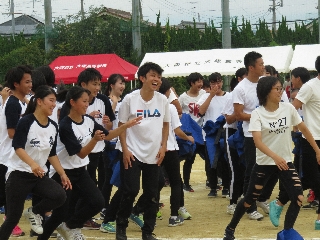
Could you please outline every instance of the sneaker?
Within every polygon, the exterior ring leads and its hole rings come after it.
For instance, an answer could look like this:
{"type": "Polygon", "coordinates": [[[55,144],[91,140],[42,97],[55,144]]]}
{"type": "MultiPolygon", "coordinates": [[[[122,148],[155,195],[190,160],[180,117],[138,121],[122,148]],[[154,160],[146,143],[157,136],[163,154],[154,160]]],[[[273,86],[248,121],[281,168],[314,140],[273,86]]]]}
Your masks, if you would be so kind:
{"type": "Polygon", "coordinates": [[[315,230],[320,230],[320,220],[316,220],[315,223],[315,230]]]}
{"type": "Polygon", "coordinates": [[[264,217],[263,215],[256,211],[255,211],[251,213],[247,213],[248,216],[250,220],[257,220],[259,221],[263,219],[264,217]]]}
{"type": "Polygon", "coordinates": [[[236,207],[236,204],[232,204],[228,206],[227,207],[227,213],[231,215],[233,215],[236,207]]]}
{"type": "Polygon", "coordinates": [[[32,211],[32,207],[28,208],[29,209],[24,210],[23,214],[26,219],[30,224],[31,228],[34,232],[38,234],[42,234],[43,233],[42,222],[42,217],[38,214],[34,214],[32,211]]]}
{"type": "Polygon", "coordinates": [[[116,229],[116,240],[127,240],[126,232],[126,228],[121,226],[117,226],[116,229]]]}
{"type": "Polygon", "coordinates": [[[64,239],[58,232],[57,235],[57,240],[64,240],[64,239]]]}
{"type": "Polygon", "coordinates": [[[136,215],[132,213],[131,214],[129,218],[130,221],[134,223],[140,228],[142,228],[144,225],[143,215],[142,214],[136,215]]]}
{"type": "Polygon", "coordinates": [[[273,200],[275,201],[270,202],[269,207],[269,217],[272,224],[276,227],[280,226],[279,225],[279,220],[281,213],[283,209],[283,206],[279,206],[276,202],[277,202],[277,200],[273,200]]]}
{"type": "Polygon", "coordinates": [[[106,209],[104,207],[100,212],[100,219],[103,220],[104,220],[104,218],[106,213],[106,209]]]}
{"type": "Polygon", "coordinates": [[[208,195],[206,196],[213,198],[217,197],[217,192],[218,191],[211,189],[208,195]]]}
{"type": "Polygon", "coordinates": [[[81,233],[81,229],[79,228],[71,229],[67,227],[65,223],[61,223],[57,228],[58,233],[62,236],[63,239],[68,240],[85,240],[85,238],[81,233]]]}
{"type": "Polygon", "coordinates": [[[314,201],[306,205],[302,206],[302,209],[307,210],[313,210],[313,209],[318,207],[319,204],[317,200],[314,201]]]}
{"type": "Polygon", "coordinates": [[[225,187],[222,191],[222,198],[227,198],[225,197],[229,196],[229,189],[225,189],[225,187]]]}
{"type": "MultiPolygon", "coordinates": [[[[38,234],[31,229],[30,232],[30,237],[36,237],[41,235],[39,234],[38,234]]],[[[50,238],[58,238],[58,234],[54,232],[50,235],[50,238]]]]}
{"type": "Polygon", "coordinates": [[[180,207],[178,211],[178,215],[180,216],[185,220],[191,220],[192,217],[190,213],[187,211],[185,207],[180,207]]]}
{"type": "Polygon", "coordinates": [[[14,237],[24,236],[25,234],[18,225],[17,226],[16,225],[12,231],[11,236],[14,237]]]}
{"type": "Polygon", "coordinates": [[[307,202],[311,203],[312,202],[315,200],[315,196],[314,191],[310,189],[309,192],[307,200],[307,202]]]}
{"type": "Polygon", "coordinates": [[[105,224],[103,223],[101,224],[100,231],[106,233],[116,233],[115,222],[110,222],[106,223],[105,224]]]}
{"type": "Polygon", "coordinates": [[[157,238],[155,238],[155,234],[151,233],[148,233],[142,232],[142,240],[157,240],[157,238]]]}
{"type": "Polygon", "coordinates": [[[163,218],[162,219],[162,215],[161,211],[158,211],[156,217],[157,220],[162,220],[163,218]]]}
{"type": "Polygon", "coordinates": [[[263,202],[257,201],[256,202],[257,207],[259,207],[267,214],[269,214],[269,205],[267,201],[263,202]]]}
{"type": "Polygon", "coordinates": [[[3,206],[1,207],[0,208],[0,214],[5,214],[5,207],[3,206]]]}
{"type": "Polygon", "coordinates": [[[235,239],[234,234],[234,230],[232,230],[227,227],[225,230],[225,232],[223,240],[233,240],[235,239]]]}
{"type": "Polygon", "coordinates": [[[193,187],[192,189],[191,185],[187,185],[183,184],[183,190],[189,192],[194,192],[193,187]]]}
{"type": "Polygon", "coordinates": [[[101,224],[97,223],[92,219],[91,219],[87,221],[83,224],[83,225],[82,229],[89,230],[99,230],[101,226],[101,224]]]}
{"type": "Polygon", "coordinates": [[[181,225],[184,223],[184,219],[180,216],[175,216],[177,217],[171,217],[169,218],[169,222],[168,226],[171,227],[173,227],[181,225]]]}

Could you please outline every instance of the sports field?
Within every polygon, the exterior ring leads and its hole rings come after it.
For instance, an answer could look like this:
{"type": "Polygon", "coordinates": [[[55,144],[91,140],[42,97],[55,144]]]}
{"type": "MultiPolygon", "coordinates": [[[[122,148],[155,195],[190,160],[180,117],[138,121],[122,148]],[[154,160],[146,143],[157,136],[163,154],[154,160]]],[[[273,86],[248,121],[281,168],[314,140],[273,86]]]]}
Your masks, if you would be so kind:
{"type": "MultiPolygon", "coordinates": [[[[166,206],[160,210],[162,211],[163,220],[157,220],[157,225],[154,232],[159,239],[184,239],[189,240],[194,239],[219,240],[223,239],[224,229],[232,217],[226,213],[226,208],[229,202],[226,198],[221,198],[221,190],[216,198],[207,198],[209,190],[205,189],[205,182],[206,178],[204,170],[204,162],[198,156],[194,164],[190,182],[195,191],[194,193],[185,192],[185,206],[192,216],[192,220],[186,220],[183,225],[175,227],[168,227],[168,219],[170,215],[170,204],[169,202],[170,188],[166,186],[161,193],[161,200],[166,206]]],[[[267,215],[262,221],[249,220],[246,215],[244,216],[235,232],[236,239],[247,240],[262,239],[267,240],[276,239],[277,232],[282,230],[286,208],[285,208],[280,219],[280,225],[277,229],[272,225],[267,215]]],[[[299,216],[295,225],[295,229],[307,240],[320,240],[320,231],[314,230],[314,222],[316,218],[316,209],[311,210],[301,210],[299,216]]],[[[116,239],[114,234],[103,233],[98,230],[82,230],[87,239],[116,239]]],[[[129,239],[141,239],[141,230],[132,223],[129,223],[127,234],[129,239]]],[[[36,239],[35,237],[29,238],[29,232],[30,228],[22,217],[19,225],[26,233],[24,237],[19,237],[19,239],[27,240],[36,239]]],[[[272,197],[275,198],[278,193],[278,186],[276,186],[272,197]]],[[[26,206],[30,206],[30,201],[26,201],[26,206]]],[[[257,209],[262,213],[262,209],[257,209]]],[[[100,223],[101,219],[96,221],[100,223]]],[[[10,239],[18,239],[13,237],[10,239]]]]}

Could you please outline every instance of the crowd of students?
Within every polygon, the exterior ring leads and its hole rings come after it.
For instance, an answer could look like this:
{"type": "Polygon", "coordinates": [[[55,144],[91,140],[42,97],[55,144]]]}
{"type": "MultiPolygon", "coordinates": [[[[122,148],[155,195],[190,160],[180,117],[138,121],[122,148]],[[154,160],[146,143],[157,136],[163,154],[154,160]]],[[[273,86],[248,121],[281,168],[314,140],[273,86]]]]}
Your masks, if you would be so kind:
{"type": "MultiPolygon", "coordinates": [[[[157,218],[161,218],[160,205],[160,192],[167,178],[171,188],[169,227],[178,226],[193,218],[185,207],[184,191],[195,192],[190,183],[192,167],[197,153],[205,160],[206,185],[210,190],[208,197],[215,198],[220,187],[218,179],[222,180],[221,196],[230,198],[226,213],[233,215],[225,231],[224,240],[235,240],[234,231],[245,212],[251,220],[262,220],[265,216],[257,211],[258,206],[268,215],[273,225],[279,226],[279,219],[283,206],[290,200],[283,231],[278,236],[291,233],[303,200],[303,190],[311,188],[317,198],[320,194],[320,174],[317,167],[320,162],[320,130],[314,118],[320,111],[319,98],[316,93],[319,88],[318,77],[311,80],[308,71],[302,67],[292,70],[292,89],[300,89],[291,105],[273,66],[264,66],[262,55],[256,52],[250,52],[244,56],[245,68],[238,69],[230,83],[231,92],[224,91],[222,76],[217,72],[212,73],[206,81],[200,73],[192,73],[186,79],[190,89],[178,96],[167,79],[162,78],[163,69],[155,63],[148,62],[141,66],[137,73],[140,86],[122,98],[126,80],[119,74],[110,75],[104,94],[101,93],[101,74],[95,69],[89,68],[79,73],[77,86],[56,91],[54,72],[47,65],[33,70],[30,66],[13,67],[5,76],[5,87],[1,90],[0,161],[0,206],[5,206],[5,220],[0,229],[0,240],[6,240],[11,236],[21,236],[25,234],[17,225],[22,215],[28,220],[31,230],[30,235],[38,236],[38,240],[49,239],[56,229],[62,239],[69,240],[81,240],[85,238],[80,229],[98,229],[106,233],[115,233],[115,239],[126,240],[128,221],[132,221],[142,229],[142,240],[156,240],[153,232],[157,218]],[[293,164],[291,154],[291,127],[296,131],[301,131],[301,154],[297,154],[293,164]],[[267,203],[278,180],[280,181],[278,200],[267,203]],[[32,207],[23,210],[25,199],[32,192],[32,207]],[[133,205],[140,190],[140,179],[141,175],[143,191],[135,206],[133,205]],[[103,220],[101,225],[92,220],[99,212],[103,220]],[[180,160],[184,160],[182,178],[180,174],[180,160]],[[119,187],[112,197],[113,186],[119,187]]],[[[315,229],[320,229],[320,209],[315,224],[315,229]]],[[[316,61],[316,69],[320,75],[320,56],[316,61]]]]}

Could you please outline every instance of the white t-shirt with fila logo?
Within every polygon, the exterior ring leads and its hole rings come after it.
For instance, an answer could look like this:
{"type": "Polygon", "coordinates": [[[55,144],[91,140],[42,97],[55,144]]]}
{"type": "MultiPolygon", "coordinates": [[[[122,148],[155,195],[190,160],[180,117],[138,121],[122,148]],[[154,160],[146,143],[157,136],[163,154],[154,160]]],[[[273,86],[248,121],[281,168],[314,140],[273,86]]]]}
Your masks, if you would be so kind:
{"type": "Polygon", "coordinates": [[[193,120],[196,121],[202,128],[203,122],[203,118],[198,115],[199,113],[199,107],[198,102],[202,95],[206,93],[205,90],[201,89],[197,97],[192,97],[190,96],[185,92],[180,95],[178,100],[182,108],[182,112],[190,115],[193,120]]]}
{"type": "Polygon", "coordinates": [[[48,124],[45,126],[40,124],[35,117],[34,114],[28,114],[20,119],[16,128],[15,134],[12,141],[11,155],[7,161],[8,171],[6,176],[9,177],[10,172],[17,170],[19,171],[32,173],[30,166],[20,159],[16,153],[15,154],[15,149],[21,148],[25,150],[30,157],[45,171],[47,172],[48,170],[45,164],[46,164],[48,157],[55,156],[56,154],[56,146],[58,130],[58,125],[52,120],[48,117],[48,124]]]}
{"type": "Polygon", "coordinates": [[[86,166],[89,162],[88,156],[82,159],[77,155],[81,150],[85,146],[89,143],[93,136],[96,130],[101,130],[108,136],[108,131],[102,126],[95,121],[92,117],[88,115],[82,116],[83,120],[81,123],[74,122],[69,116],[64,117],[59,124],[59,136],[57,146],[57,154],[63,168],[66,169],[72,169],[81,167],[86,166]]]}
{"type": "MultiPolygon", "coordinates": [[[[97,97],[93,98],[92,102],[89,105],[86,112],[88,115],[92,112],[94,111],[98,111],[100,112],[99,116],[97,116],[94,118],[96,122],[102,126],[104,126],[103,122],[102,124],[102,119],[104,115],[106,115],[110,118],[110,122],[111,121],[115,120],[115,116],[113,112],[112,107],[109,100],[107,96],[98,93],[97,97]]],[[[101,141],[97,143],[95,147],[92,151],[92,153],[96,153],[104,151],[105,145],[104,141],[101,141]]]]}
{"type": "MultiPolygon", "coordinates": [[[[126,95],[123,100],[118,113],[119,122],[126,123],[127,121],[136,117],[142,116],[143,118],[140,124],[134,126],[126,130],[126,141],[128,148],[139,161],[149,164],[156,164],[157,161],[156,156],[161,146],[163,122],[170,122],[169,104],[167,98],[163,95],[155,91],[153,98],[147,102],[143,100],[140,94],[140,90],[136,90],[131,93],[126,95]]],[[[117,149],[122,150],[119,140],[117,143],[117,149]]]]}
{"type": "Polygon", "coordinates": [[[0,115],[0,164],[7,165],[8,158],[9,158],[11,153],[12,147],[12,139],[10,139],[8,133],[8,129],[15,129],[21,117],[24,113],[26,109],[27,105],[27,104],[22,102],[16,97],[12,95],[11,95],[0,110],[2,112],[0,115]]]}

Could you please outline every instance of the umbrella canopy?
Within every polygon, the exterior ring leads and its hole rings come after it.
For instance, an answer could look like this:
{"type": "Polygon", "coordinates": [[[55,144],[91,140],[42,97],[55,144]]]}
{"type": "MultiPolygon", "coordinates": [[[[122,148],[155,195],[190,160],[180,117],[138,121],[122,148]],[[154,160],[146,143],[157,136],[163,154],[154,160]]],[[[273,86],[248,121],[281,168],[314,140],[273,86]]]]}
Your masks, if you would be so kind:
{"type": "Polygon", "coordinates": [[[95,68],[101,73],[102,77],[102,82],[106,82],[110,75],[115,73],[123,75],[127,81],[133,80],[138,69],[138,67],[126,61],[115,54],[97,54],[93,55],[89,55],[67,56],[61,56],[57,58],[49,65],[55,74],[55,82],[60,84],[60,80],[66,84],[71,84],[77,82],[77,78],[80,73],[87,68],[95,68]]]}

